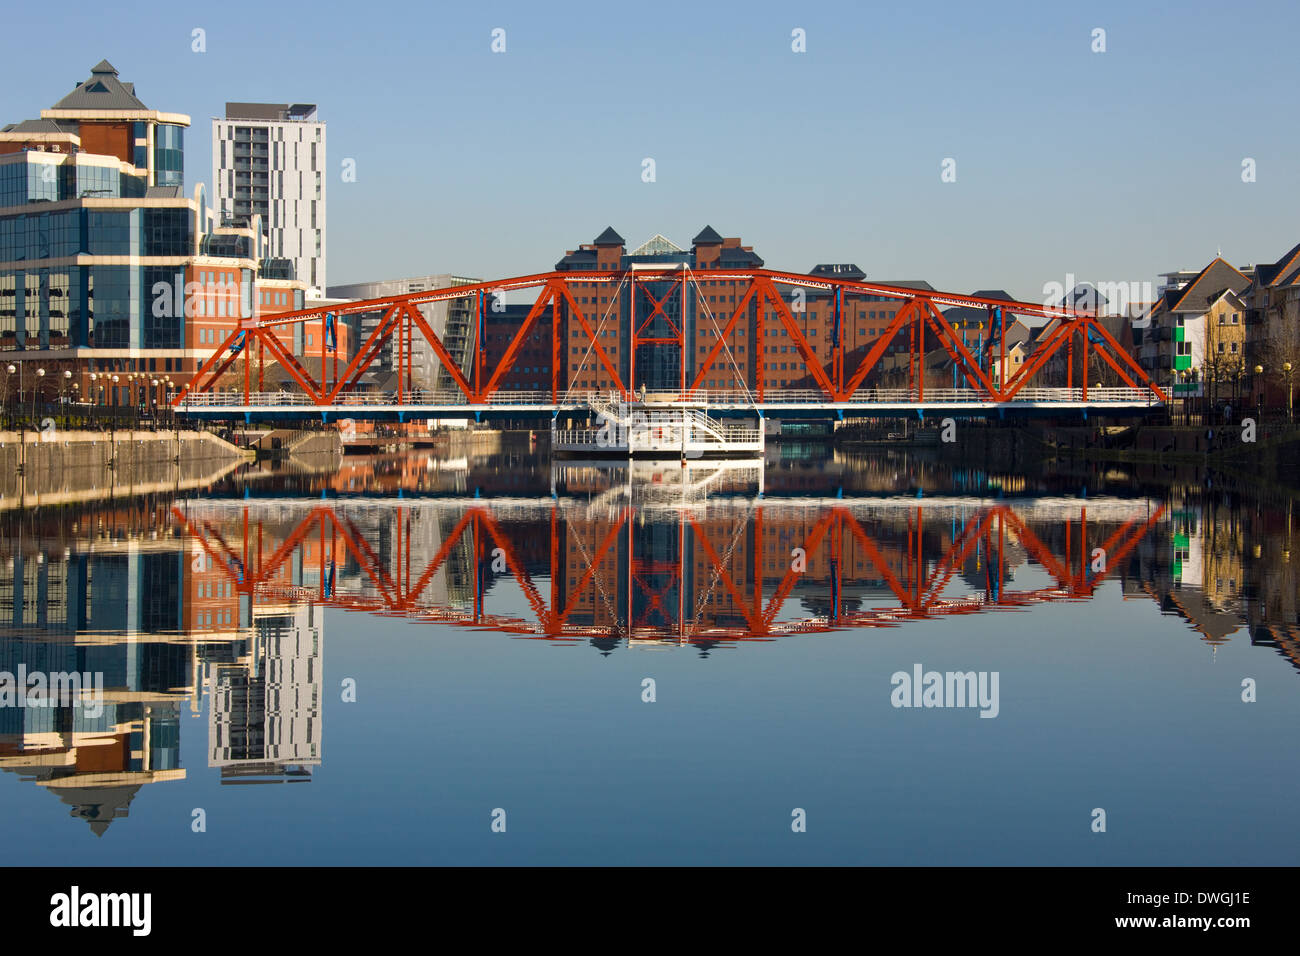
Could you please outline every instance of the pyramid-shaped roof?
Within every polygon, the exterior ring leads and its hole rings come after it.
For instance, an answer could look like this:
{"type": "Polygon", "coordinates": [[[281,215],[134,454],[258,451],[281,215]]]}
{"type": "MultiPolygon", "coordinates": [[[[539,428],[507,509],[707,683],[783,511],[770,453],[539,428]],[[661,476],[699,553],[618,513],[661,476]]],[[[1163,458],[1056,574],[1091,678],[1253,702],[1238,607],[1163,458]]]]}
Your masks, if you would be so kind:
{"type": "Polygon", "coordinates": [[[710,226],[706,225],[692,240],[692,245],[713,244],[720,244],[724,241],[722,236],[718,233],[710,226]]]}
{"type": "Polygon", "coordinates": [[[1216,257],[1183,289],[1178,291],[1178,300],[1169,307],[1172,312],[1189,312],[1201,313],[1206,311],[1209,293],[1226,288],[1231,289],[1235,292],[1242,291],[1250,285],[1250,279],[1220,257],[1216,257]]]}
{"type": "Polygon", "coordinates": [[[62,125],[54,120],[44,119],[25,120],[15,124],[9,124],[2,128],[0,132],[9,132],[33,134],[55,134],[70,133],[75,135],[77,131],[77,124],[73,122],[62,125]]]}
{"type": "Polygon", "coordinates": [[[1285,254],[1273,267],[1275,274],[1270,277],[1266,285],[1281,286],[1290,284],[1294,279],[1295,270],[1300,266],[1300,243],[1285,254]]]}
{"type": "Polygon", "coordinates": [[[1068,291],[1056,304],[1060,306],[1078,310],[1082,310],[1090,308],[1100,311],[1103,307],[1109,304],[1109,299],[1092,282],[1084,281],[1076,284],[1074,288],[1068,291]]]}
{"type": "Polygon", "coordinates": [[[598,246],[620,246],[625,245],[625,241],[612,227],[608,227],[594,240],[594,244],[598,246]]]}
{"type": "Polygon", "coordinates": [[[119,80],[117,70],[106,60],[101,60],[91,71],[90,78],[77,85],[72,92],[51,107],[56,110],[143,110],[148,108],[134,94],[133,84],[124,83],[119,80]]]}
{"type": "Polygon", "coordinates": [[[661,234],[656,234],[640,246],[628,253],[633,256],[646,255],[655,255],[681,253],[686,252],[661,234]]]}

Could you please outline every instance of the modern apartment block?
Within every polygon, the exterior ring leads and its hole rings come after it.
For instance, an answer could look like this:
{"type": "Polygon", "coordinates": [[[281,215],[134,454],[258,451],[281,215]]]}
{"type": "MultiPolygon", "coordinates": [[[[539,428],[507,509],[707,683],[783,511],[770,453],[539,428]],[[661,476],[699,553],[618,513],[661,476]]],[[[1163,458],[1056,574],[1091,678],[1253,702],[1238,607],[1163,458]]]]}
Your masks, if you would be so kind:
{"type": "MultiPolygon", "coordinates": [[[[419,309],[461,370],[469,371],[476,302],[476,297],[467,296],[447,302],[420,304],[419,309]]],[[[443,274],[436,274],[409,278],[346,284],[329,287],[327,294],[330,299],[366,300],[402,295],[477,283],[482,280],[443,274]]],[[[411,368],[414,387],[435,389],[441,391],[457,391],[457,387],[422,335],[415,335],[411,342],[411,368]]],[[[395,388],[396,337],[391,337],[368,370],[366,378],[369,383],[384,389],[395,388]]],[[[353,337],[356,342],[363,342],[376,328],[382,313],[362,313],[353,337]]]]}
{"type": "Polygon", "coordinates": [[[311,291],[326,289],[326,124],[317,120],[315,104],[226,103],[226,117],[213,120],[212,148],[214,203],[223,217],[244,220],[260,215],[271,256],[293,261],[296,275],[311,291]]]}
{"type": "MultiPolygon", "coordinates": [[[[101,61],[84,82],[36,118],[0,128],[0,370],[7,399],[20,394],[51,402],[65,399],[149,408],[186,384],[198,367],[235,331],[241,319],[304,307],[305,284],[267,249],[260,217],[220,219],[209,206],[202,183],[186,198],[183,184],[184,135],[189,116],[150,109],[109,62],[101,61]]],[[[319,322],[294,328],[295,339],[320,336],[319,322]]],[[[345,329],[338,348],[349,348],[345,329]]],[[[294,341],[296,353],[307,343],[294,341]]]]}
{"type": "Polygon", "coordinates": [[[1245,339],[1241,328],[1247,320],[1247,309],[1241,297],[1252,284],[1253,268],[1238,269],[1217,255],[1205,268],[1187,278],[1188,270],[1162,274],[1161,292],[1141,327],[1134,329],[1134,347],[1138,363],[1161,384],[1180,397],[1203,396],[1205,381],[1236,381],[1245,373],[1245,339]]]}
{"type": "Polygon", "coordinates": [[[220,768],[222,784],[231,783],[308,780],[313,768],[321,764],[323,683],[323,611],[311,605],[301,605],[289,610],[279,606],[254,612],[247,641],[238,649],[245,652],[231,662],[217,662],[209,666],[209,766],[220,768]]]}

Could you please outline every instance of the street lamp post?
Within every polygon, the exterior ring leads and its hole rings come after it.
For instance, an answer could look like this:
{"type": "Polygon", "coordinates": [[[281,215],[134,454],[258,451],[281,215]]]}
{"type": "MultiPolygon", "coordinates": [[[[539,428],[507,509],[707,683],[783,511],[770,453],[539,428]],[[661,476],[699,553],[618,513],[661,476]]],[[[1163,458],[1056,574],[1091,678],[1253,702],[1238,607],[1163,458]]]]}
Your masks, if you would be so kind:
{"type": "Polygon", "coordinates": [[[1288,420],[1292,419],[1293,415],[1293,406],[1292,377],[1293,367],[1291,362],[1288,361],[1283,363],[1282,368],[1286,376],[1287,388],[1287,400],[1288,420]]]}
{"type": "Polygon", "coordinates": [[[115,464],[116,453],[115,434],[118,411],[118,384],[120,380],[119,375],[115,374],[111,376],[112,387],[110,389],[110,394],[112,405],[112,414],[110,420],[110,439],[111,457],[110,461],[115,464]]]}
{"type": "Polygon", "coordinates": [[[59,381],[59,398],[60,406],[64,416],[64,424],[65,428],[71,428],[70,415],[70,411],[67,401],[67,393],[71,384],[71,380],[73,374],[71,370],[65,368],[59,381]]]}
{"type": "Polygon", "coordinates": [[[1263,366],[1257,364],[1254,368],[1254,377],[1252,381],[1252,389],[1255,393],[1257,404],[1257,420],[1262,418],[1262,408],[1263,396],[1259,382],[1259,378],[1263,375],[1264,370],[1263,366]]]}
{"type": "MultiPolygon", "coordinates": [[[[21,375],[21,363],[16,364],[10,363],[6,369],[6,392],[5,399],[6,411],[8,412],[11,406],[11,401],[9,393],[9,386],[12,379],[11,377],[16,371],[19,376],[19,388],[17,398],[19,406],[21,406],[22,396],[21,375]]],[[[10,421],[12,424],[12,413],[10,413],[10,421]]]]}
{"type": "Polygon", "coordinates": [[[34,387],[32,395],[32,416],[34,427],[39,429],[39,423],[36,413],[36,406],[37,398],[41,390],[40,386],[46,373],[44,368],[38,368],[36,373],[38,380],[38,384],[34,387]]]}

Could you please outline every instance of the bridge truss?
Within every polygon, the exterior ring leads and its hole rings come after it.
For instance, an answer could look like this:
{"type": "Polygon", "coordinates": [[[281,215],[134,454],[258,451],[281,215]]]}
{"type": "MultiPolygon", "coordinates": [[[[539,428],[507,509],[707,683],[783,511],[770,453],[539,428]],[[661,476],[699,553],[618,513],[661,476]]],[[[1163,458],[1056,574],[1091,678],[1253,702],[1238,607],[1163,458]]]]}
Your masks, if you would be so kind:
{"type": "Polygon", "coordinates": [[[785,403],[797,408],[865,403],[924,404],[928,401],[1006,405],[1039,391],[1042,401],[1099,406],[1119,397],[1130,405],[1165,403],[1166,395],[1092,312],[866,282],[761,269],[693,271],[684,266],[638,267],[611,271],[558,271],[244,319],[222,342],[173,401],[180,408],[283,405],[331,408],[351,405],[432,406],[480,409],[510,407],[587,407],[589,396],[576,393],[565,380],[565,328],[582,330],[580,344],[613,384],[612,393],[624,402],[637,395],[636,347],[646,345],[680,349],[679,401],[761,406],[785,403]],[[625,344],[630,346],[626,377],[601,340],[599,306],[580,304],[573,289],[595,285],[615,290],[626,283],[631,289],[625,344]],[[510,395],[502,388],[526,341],[548,314],[551,333],[549,394],[510,395]],[[864,295],[901,303],[892,321],[855,362],[846,351],[846,300],[864,295]],[[468,362],[459,364],[418,307],[467,297],[475,299],[475,320],[468,362]],[[770,327],[783,333],[815,387],[795,394],[769,388],[761,348],[770,327]],[[753,382],[740,382],[729,396],[711,394],[703,383],[729,361],[728,338],[744,322],[758,323],[751,354],[753,382]],[[500,357],[490,363],[483,330],[496,297],[520,292],[537,295],[500,357]],[[819,355],[796,318],[801,291],[829,297],[832,314],[829,364],[819,355]],[[1014,317],[1057,322],[1039,337],[1014,373],[996,375],[992,368],[1006,369],[1006,327],[1014,317]],[[906,340],[907,387],[883,397],[863,385],[900,337],[906,340]],[[434,395],[413,381],[412,342],[424,339],[455,387],[450,393],[434,395]],[[334,324],[353,314],[377,314],[378,321],[351,357],[338,355],[334,324]],[[285,342],[297,325],[321,323],[318,374],[313,374],[285,342]],[[960,387],[927,392],[924,361],[928,349],[941,347],[952,361],[960,387]],[[396,392],[367,398],[361,377],[386,350],[394,354],[396,392]],[[714,336],[707,352],[688,373],[694,340],[681,317],[691,312],[708,317],[714,336]],[[263,388],[267,360],[280,364],[302,392],[272,399],[263,388]],[[1125,387],[1091,395],[1086,372],[1092,354],[1113,371],[1125,387]],[[732,283],[737,292],[735,308],[715,316],[702,289],[704,283],[732,283]],[[1065,351],[1065,388],[1037,389],[1032,384],[1049,360],[1065,351]],[[943,307],[976,310],[975,345],[944,316],[943,307]],[[220,390],[217,383],[242,366],[242,389],[220,390]],[[1084,374],[1076,384],[1075,353],[1082,355],[1084,374]]]}

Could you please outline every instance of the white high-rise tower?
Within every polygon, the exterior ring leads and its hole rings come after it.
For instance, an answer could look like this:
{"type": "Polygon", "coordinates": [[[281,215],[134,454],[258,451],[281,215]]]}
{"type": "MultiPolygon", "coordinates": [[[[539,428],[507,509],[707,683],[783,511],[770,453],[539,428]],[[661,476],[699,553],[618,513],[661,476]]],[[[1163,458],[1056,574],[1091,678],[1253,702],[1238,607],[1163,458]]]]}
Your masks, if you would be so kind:
{"type": "Polygon", "coordinates": [[[268,240],[267,257],[288,259],[294,263],[296,276],[312,289],[322,291],[326,288],[326,123],[317,121],[315,104],[226,103],[226,117],[213,119],[213,176],[215,205],[223,218],[246,220],[259,214],[268,240]]]}

